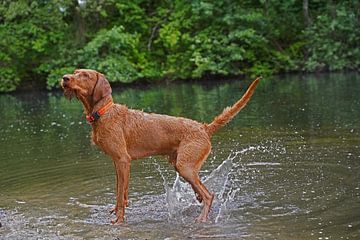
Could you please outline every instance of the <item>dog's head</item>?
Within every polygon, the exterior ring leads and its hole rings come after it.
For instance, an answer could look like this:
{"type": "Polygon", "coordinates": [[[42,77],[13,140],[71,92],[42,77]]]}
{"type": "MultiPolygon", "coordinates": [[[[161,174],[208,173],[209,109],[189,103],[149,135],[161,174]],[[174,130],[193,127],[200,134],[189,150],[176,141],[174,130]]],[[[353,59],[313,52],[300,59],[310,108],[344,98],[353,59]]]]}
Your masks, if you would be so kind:
{"type": "Polygon", "coordinates": [[[64,92],[65,97],[67,97],[70,101],[73,97],[77,97],[79,99],[87,99],[91,105],[95,104],[100,100],[105,97],[111,95],[112,90],[109,83],[106,79],[104,75],[94,70],[86,69],[78,69],[72,74],[68,74],[64,75],[61,81],[61,86],[64,92]]]}

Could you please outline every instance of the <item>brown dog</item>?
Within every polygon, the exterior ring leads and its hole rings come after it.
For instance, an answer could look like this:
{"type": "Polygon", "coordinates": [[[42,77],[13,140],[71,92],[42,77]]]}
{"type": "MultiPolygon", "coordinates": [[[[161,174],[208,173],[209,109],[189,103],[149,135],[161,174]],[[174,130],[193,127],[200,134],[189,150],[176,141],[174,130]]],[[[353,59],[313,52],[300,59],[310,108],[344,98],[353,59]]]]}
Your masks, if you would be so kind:
{"type": "Polygon", "coordinates": [[[204,202],[203,210],[197,219],[198,223],[206,221],[214,196],[207,189],[199,179],[198,173],[202,165],[210,153],[211,145],[210,138],[216,130],[227,123],[244,107],[251,97],[260,78],[255,79],[242,98],[231,107],[227,108],[209,124],[200,123],[190,119],[157,114],[149,114],[142,111],[129,109],[124,105],[114,104],[111,95],[112,91],[109,83],[103,75],[94,70],[80,69],[71,74],[64,75],[61,84],[64,94],[68,98],[77,97],[83,104],[87,118],[92,126],[92,140],[97,145],[108,155],[112,157],[116,171],[116,188],[117,192],[115,208],[111,212],[116,214],[116,220],[111,223],[120,223],[124,222],[125,207],[128,203],[128,188],[131,160],[137,159],[152,155],[163,155],[168,156],[170,162],[176,170],[192,187],[199,202],[204,202]]]}

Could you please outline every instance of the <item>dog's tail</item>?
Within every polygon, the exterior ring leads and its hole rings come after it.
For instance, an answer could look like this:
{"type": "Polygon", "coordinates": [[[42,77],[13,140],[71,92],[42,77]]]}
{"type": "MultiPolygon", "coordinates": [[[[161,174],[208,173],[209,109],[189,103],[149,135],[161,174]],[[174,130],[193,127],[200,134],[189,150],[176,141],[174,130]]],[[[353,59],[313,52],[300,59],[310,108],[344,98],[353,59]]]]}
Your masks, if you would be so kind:
{"type": "Polygon", "coordinates": [[[256,87],[261,77],[257,77],[251,84],[244,95],[243,95],[241,99],[236,102],[233,106],[225,108],[221,114],[216,117],[215,118],[210,124],[206,124],[206,129],[208,133],[210,136],[221,127],[225,125],[232,120],[232,118],[236,116],[239,111],[244,107],[250,99],[253,94],[256,87]]]}

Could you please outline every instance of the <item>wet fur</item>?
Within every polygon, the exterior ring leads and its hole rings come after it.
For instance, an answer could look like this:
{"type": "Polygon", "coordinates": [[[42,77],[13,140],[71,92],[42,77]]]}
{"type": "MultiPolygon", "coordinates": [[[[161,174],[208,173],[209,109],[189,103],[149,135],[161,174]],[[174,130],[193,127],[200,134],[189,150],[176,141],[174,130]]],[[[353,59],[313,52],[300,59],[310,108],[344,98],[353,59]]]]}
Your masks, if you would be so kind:
{"type": "MultiPolygon", "coordinates": [[[[113,223],[120,223],[124,222],[125,207],[128,203],[128,189],[131,161],[137,159],[153,155],[163,155],[168,157],[169,161],[180,175],[191,185],[198,200],[204,204],[202,211],[197,221],[202,222],[206,221],[214,197],[199,179],[198,172],[211,151],[211,145],[210,138],[215,131],[228,122],[246,105],[253,93],[259,79],[256,79],[241,99],[231,107],[226,108],[223,113],[216,117],[212,123],[208,124],[200,123],[191,119],[144,112],[127,108],[125,105],[115,104],[97,121],[92,126],[92,140],[97,145],[108,155],[113,159],[116,172],[116,188],[117,192],[115,208],[111,211],[117,215],[113,223]]],[[[90,115],[112,100],[110,85],[104,75],[93,70],[81,69],[72,74],[65,75],[61,83],[65,96],[70,99],[75,96],[83,103],[85,114],[90,115]]]]}

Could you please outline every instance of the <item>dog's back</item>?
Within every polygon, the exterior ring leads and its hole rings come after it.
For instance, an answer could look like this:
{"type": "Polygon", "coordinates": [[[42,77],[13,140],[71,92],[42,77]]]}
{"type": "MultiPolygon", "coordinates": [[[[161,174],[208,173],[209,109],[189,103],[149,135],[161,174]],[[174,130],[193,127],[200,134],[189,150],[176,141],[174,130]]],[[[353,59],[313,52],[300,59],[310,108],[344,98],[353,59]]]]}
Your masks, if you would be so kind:
{"type": "Polygon", "coordinates": [[[180,143],[188,140],[197,139],[208,139],[210,138],[206,131],[205,125],[194,120],[190,119],[159,114],[142,112],[144,111],[128,109],[127,114],[125,114],[125,118],[121,124],[121,126],[130,156],[134,158],[139,158],[152,155],[170,155],[177,151],[180,143]]]}

